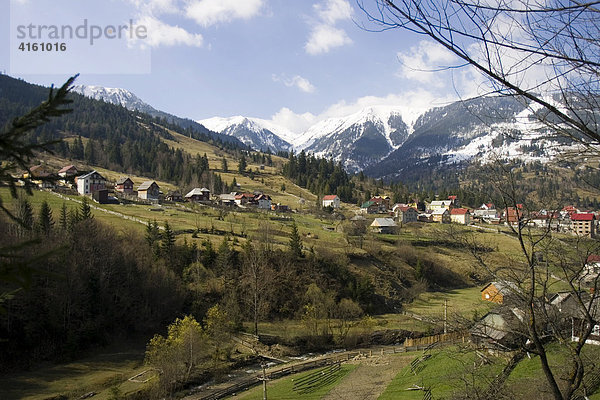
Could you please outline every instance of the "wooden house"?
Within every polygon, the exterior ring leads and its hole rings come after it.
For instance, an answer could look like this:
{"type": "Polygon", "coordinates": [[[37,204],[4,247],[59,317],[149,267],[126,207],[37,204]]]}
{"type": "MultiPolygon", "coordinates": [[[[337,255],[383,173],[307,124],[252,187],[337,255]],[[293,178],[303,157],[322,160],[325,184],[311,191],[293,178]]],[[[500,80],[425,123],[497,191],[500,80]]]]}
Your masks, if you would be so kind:
{"type": "Polygon", "coordinates": [[[132,194],[133,192],[134,186],[134,182],[128,177],[121,177],[116,181],[115,186],[115,190],[118,192],[126,194],[132,194]]]}
{"type": "Polygon", "coordinates": [[[139,186],[137,191],[138,197],[145,200],[154,201],[158,201],[160,196],[160,188],[155,181],[146,181],[139,186]]]}
{"type": "Polygon", "coordinates": [[[169,191],[165,196],[165,200],[167,201],[174,202],[183,202],[183,195],[178,191],[169,191]]]}
{"type": "Polygon", "coordinates": [[[396,233],[397,228],[397,224],[393,219],[389,218],[375,218],[373,222],[371,223],[370,227],[372,231],[379,233],[387,233],[389,234],[396,233]]]}
{"type": "Polygon", "coordinates": [[[191,202],[206,202],[210,201],[210,190],[204,187],[202,188],[195,188],[185,195],[185,200],[191,202]]]}
{"type": "Polygon", "coordinates": [[[512,282],[504,281],[496,281],[488,284],[481,290],[481,296],[482,300],[493,302],[499,304],[503,304],[509,299],[516,294],[518,290],[518,286],[512,282]]]}

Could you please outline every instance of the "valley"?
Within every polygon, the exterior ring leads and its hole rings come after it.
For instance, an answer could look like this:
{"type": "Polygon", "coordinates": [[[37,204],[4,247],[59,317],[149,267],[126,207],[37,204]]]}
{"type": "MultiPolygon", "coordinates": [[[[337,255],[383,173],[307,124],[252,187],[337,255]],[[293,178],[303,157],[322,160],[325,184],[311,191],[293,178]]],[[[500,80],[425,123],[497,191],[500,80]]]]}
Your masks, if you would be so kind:
{"type": "MultiPolygon", "coordinates": [[[[533,289],[554,313],[576,292],[583,296],[596,286],[596,195],[582,184],[598,178],[596,173],[539,161],[552,156],[548,152],[521,163],[517,149],[538,139],[519,139],[500,149],[511,153],[501,166],[511,169],[495,181],[482,157],[491,142],[515,127],[491,114],[481,128],[482,113],[493,105],[506,121],[524,112],[519,102],[494,99],[472,101],[467,114],[459,103],[419,114],[372,108],[348,118],[327,121],[308,130],[303,143],[291,146],[257,121],[246,118],[212,121],[215,132],[197,123],[185,125],[181,120],[75,96],[75,112],[27,134],[37,143],[56,139],[48,149],[35,150],[35,162],[14,171],[0,193],[6,215],[2,215],[1,239],[7,249],[5,265],[9,278],[1,285],[7,306],[0,324],[0,332],[6,339],[0,361],[0,398],[128,398],[184,397],[195,386],[232,383],[227,374],[258,362],[257,355],[293,362],[298,356],[361,352],[309,395],[296,394],[288,377],[268,383],[277,398],[343,398],[360,392],[369,398],[394,398],[405,391],[408,398],[443,397],[490,390],[490,382],[524,347],[527,327],[523,314],[528,308],[525,293],[533,289]],[[392,166],[398,177],[436,158],[443,162],[418,171],[422,180],[404,184],[371,172],[381,162],[392,166]],[[459,175],[437,173],[459,158],[473,163],[461,166],[459,175]],[[527,281],[527,272],[542,267],[540,278],[527,281]],[[478,376],[465,366],[480,363],[478,376]],[[427,176],[446,182],[423,184],[427,176]],[[513,192],[502,192],[507,183],[513,192]]],[[[528,391],[522,373],[543,384],[541,366],[527,358],[512,366],[500,388],[508,393],[528,391]]],[[[33,103],[45,90],[2,76],[9,111],[14,115],[24,106],[16,92],[33,103]]],[[[574,342],[575,315],[544,320],[555,341],[574,342]]],[[[553,368],[559,368],[563,350],[548,344],[553,368]]],[[[114,102],[140,100],[115,91],[114,102]]],[[[595,374],[588,375],[590,391],[597,390],[595,374]]],[[[261,397],[260,389],[250,389],[244,398],[261,397]]],[[[583,362],[595,355],[593,347],[583,362]]]]}

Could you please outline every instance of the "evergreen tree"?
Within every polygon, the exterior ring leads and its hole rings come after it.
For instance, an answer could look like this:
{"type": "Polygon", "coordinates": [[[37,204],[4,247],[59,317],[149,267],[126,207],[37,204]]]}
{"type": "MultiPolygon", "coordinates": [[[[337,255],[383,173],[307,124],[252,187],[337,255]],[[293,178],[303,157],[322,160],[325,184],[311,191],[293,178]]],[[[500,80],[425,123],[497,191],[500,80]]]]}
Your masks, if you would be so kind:
{"type": "Polygon", "coordinates": [[[26,198],[20,198],[17,204],[16,217],[19,223],[19,230],[21,235],[23,235],[27,232],[32,230],[34,222],[33,208],[29,202],[26,198]]]}
{"type": "Polygon", "coordinates": [[[245,155],[242,155],[238,165],[238,171],[241,175],[242,174],[246,171],[247,165],[246,159],[245,155]]]}
{"type": "Polygon", "coordinates": [[[82,203],[81,204],[79,216],[79,220],[86,220],[93,219],[93,217],[90,205],[89,206],[89,201],[87,197],[83,197],[82,203]]]}
{"type": "Polygon", "coordinates": [[[157,221],[155,219],[153,222],[149,222],[146,227],[146,232],[145,239],[149,246],[153,247],[155,243],[159,240],[160,240],[160,233],[157,221]]]}
{"type": "Polygon", "coordinates": [[[73,158],[78,159],[83,159],[84,157],[84,148],[81,136],[77,136],[79,137],[72,143],[71,148],[71,153],[73,158]]]}
{"type": "Polygon", "coordinates": [[[291,232],[289,245],[290,247],[290,251],[293,256],[300,259],[303,255],[302,248],[302,241],[295,222],[292,225],[292,230],[291,232]]]}
{"type": "Polygon", "coordinates": [[[62,231],[67,231],[68,229],[68,212],[67,207],[65,202],[63,202],[61,208],[59,220],[59,225],[62,231]]]}
{"type": "Polygon", "coordinates": [[[90,138],[86,144],[84,154],[84,158],[87,163],[92,165],[96,164],[96,160],[93,141],[90,138]]]}
{"type": "Polygon", "coordinates": [[[228,171],[228,165],[227,161],[225,157],[223,157],[221,161],[221,168],[224,173],[227,173],[228,171]]]}
{"type": "Polygon", "coordinates": [[[161,249],[163,256],[167,256],[171,255],[175,246],[175,242],[176,240],[175,235],[168,222],[165,222],[164,227],[162,234],[161,245],[161,249]]]}
{"type": "Polygon", "coordinates": [[[54,223],[52,215],[52,210],[46,200],[41,204],[38,217],[37,228],[39,232],[47,236],[49,236],[52,230],[54,223]]]}
{"type": "Polygon", "coordinates": [[[74,228],[75,225],[80,221],[81,221],[81,217],[78,210],[76,209],[70,209],[68,215],[68,228],[70,232],[72,232],[74,228]]]}

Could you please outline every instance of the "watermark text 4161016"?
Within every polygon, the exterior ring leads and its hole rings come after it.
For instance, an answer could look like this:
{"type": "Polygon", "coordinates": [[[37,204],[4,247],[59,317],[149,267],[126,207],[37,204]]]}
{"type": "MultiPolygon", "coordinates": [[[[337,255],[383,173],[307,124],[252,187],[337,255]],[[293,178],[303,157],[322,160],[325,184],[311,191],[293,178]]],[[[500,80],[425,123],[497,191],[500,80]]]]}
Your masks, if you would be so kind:
{"type": "Polygon", "coordinates": [[[149,34],[147,26],[132,18],[102,12],[106,9],[99,6],[100,2],[64,0],[38,0],[35,2],[11,1],[10,57],[10,72],[20,74],[71,74],[75,72],[105,74],[139,74],[150,73],[151,59],[150,48],[147,44],[149,34]]]}

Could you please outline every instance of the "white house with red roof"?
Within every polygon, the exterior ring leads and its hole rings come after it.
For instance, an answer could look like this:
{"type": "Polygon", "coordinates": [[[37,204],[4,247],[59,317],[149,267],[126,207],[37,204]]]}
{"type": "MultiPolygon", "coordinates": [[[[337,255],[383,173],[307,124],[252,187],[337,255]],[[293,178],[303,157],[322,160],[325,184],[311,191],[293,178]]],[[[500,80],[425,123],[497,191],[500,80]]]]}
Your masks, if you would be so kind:
{"type": "Polygon", "coordinates": [[[322,202],[322,206],[325,207],[339,208],[341,204],[340,198],[336,195],[327,195],[323,197],[322,202]]]}
{"type": "Polygon", "coordinates": [[[469,210],[465,208],[454,208],[450,210],[450,214],[451,222],[459,224],[468,225],[471,223],[471,214],[469,210]]]}

